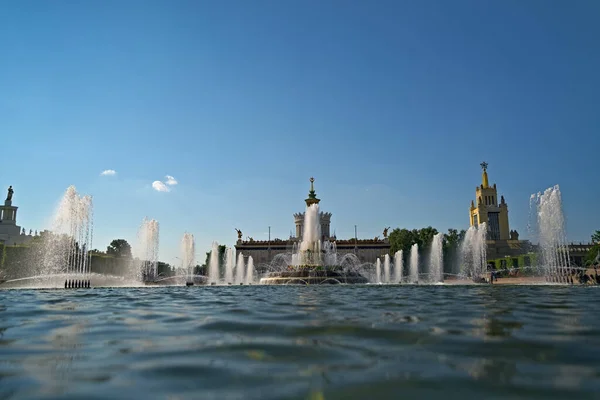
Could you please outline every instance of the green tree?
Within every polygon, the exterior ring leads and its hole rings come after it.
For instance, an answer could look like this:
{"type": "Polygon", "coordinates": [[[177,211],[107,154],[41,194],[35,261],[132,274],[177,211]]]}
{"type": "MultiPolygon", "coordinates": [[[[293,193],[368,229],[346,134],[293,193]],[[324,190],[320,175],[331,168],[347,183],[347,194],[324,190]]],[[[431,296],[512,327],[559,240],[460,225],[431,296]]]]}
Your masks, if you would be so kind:
{"type": "MultiPolygon", "coordinates": [[[[224,263],[226,247],[225,245],[219,245],[218,248],[218,254],[219,270],[221,271],[224,267],[224,263]]],[[[205,266],[208,267],[210,263],[210,261],[212,250],[206,253],[206,255],[205,266]]]]}
{"type": "Polygon", "coordinates": [[[158,261],[157,266],[157,270],[158,274],[164,277],[166,277],[174,275],[175,271],[175,269],[171,267],[171,265],[167,263],[158,261]]]}
{"type": "Polygon", "coordinates": [[[600,243],[600,230],[597,230],[592,234],[591,238],[593,243],[600,243]]]}
{"type": "Polygon", "coordinates": [[[128,242],[124,239],[114,239],[107,248],[106,254],[111,255],[116,257],[127,258],[132,258],[131,247],[128,242]]]}
{"type": "Polygon", "coordinates": [[[590,265],[596,263],[596,264],[600,263],[596,260],[600,251],[600,243],[596,243],[590,250],[587,255],[586,259],[586,263],[589,263],[590,265]]]}
{"type": "Polygon", "coordinates": [[[389,237],[390,247],[390,251],[393,256],[397,251],[402,250],[406,253],[410,250],[410,248],[416,239],[414,232],[407,229],[402,229],[396,228],[390,233],[389,237]]]}
{"type": "Polygon", "coordinates": [[[448,229],[448,233],[444,236],[444,249],[449,250],[458,248],[461,242],[464,238],[467,232],[464,230],[459,231],[455,229],[448,229]]]}
{"type": "Polygon", "coordinates": [[[417,242],[420,249],[428,249],[431,245],[434,236],[438,233],[437,229],[430,227],[423,228],[417,231],[416,236],[417,234],[417,242]]]}

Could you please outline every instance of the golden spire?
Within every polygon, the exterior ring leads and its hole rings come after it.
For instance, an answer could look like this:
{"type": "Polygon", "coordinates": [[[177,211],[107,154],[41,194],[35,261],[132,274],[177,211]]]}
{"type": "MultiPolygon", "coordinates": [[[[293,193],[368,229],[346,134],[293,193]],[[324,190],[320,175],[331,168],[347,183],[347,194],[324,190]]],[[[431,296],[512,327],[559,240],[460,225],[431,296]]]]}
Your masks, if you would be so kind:
{"type": "Polygon", "coordinates": [[[489,184],[487,170],[488,165],[485,161],[480,164],[483,170],[482,177],[482,187],[484,188],[488,188],[489,186],[489,184]]]}
{"type": "Polygon", "coordinates": [[[309,206],[313,204],[317,204],[321,201],[316,196],[316,194],[314,188],[314,179],[312,176],[310,179],[311,185],[308,197],[305,201],[306,201],[307,206],[309,206]]]}

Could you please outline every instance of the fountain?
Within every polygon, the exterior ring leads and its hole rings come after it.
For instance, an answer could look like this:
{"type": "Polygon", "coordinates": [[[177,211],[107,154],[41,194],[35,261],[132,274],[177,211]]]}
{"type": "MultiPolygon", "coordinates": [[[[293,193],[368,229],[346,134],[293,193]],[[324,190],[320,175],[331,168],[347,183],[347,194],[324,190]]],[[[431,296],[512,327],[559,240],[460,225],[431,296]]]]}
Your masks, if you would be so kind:
{"type": "Polygon", "coordinates": [[[566,283],[570,282],[571,275],[571,270],[568,246],[566,240],[565,225],[565,221],[562,208],[562,199],[560,189],[558,185],[546,189],[542,194],[541,192],[531,196],[531,206],[537,208],[537,224],[539,239],[540,258],[541,258],[539,265],[543,266],[543,272],[547,281],[559,283],[566,283]]]}
{"type": "Polygon", "coordinates": [[[244,261],[243,254],[240,252],[237,257],[236,274],[235,280],[235,284],[241,284],[244,282],[244,278],[245,266],[244,261]]]}
{"type": "Polygon", "coordinates": [[[225,283],[228,284],[232,284],[233,282],[233,275],[235,263],[235,254],[234,249],[228,247],[226,250],[225,257],[225,283]]]}
{"type": "Polygon", "coordinates": [[[383,282],[386,283],[390,283],[390,258],[389,254],[386,254],[384,258],[384,278],[383,282]]]}
{"type": "Polygon", "coordinates": [[[254,282],[254,266],[253,259],[250,255],[250,257],[248,257],[247,270],[245,283],[248,284],[253,284],[254,282]]]}
{"type": "Polygon", "coordinates": [[[373,283],[381,283],[381,262],[380,258],[377,258],[376,263],[375,272],[375,276],[373,280],[373,283]]]}
{"type": "Polygon", "coordinates": [[[43,258],[41,264],[41,270],[31,271],[34,275],[49,276],[60,274],[69,281],[64,286],[75,287],[71,282],[89,281],[91,258],[89,251],[92,245],[93,231],[93,204],[91,196],[80,196],[74,186],[70,186],[63,196],[55,213],[51,227],[51,234],[45,237],[43,247],[43,258]]]}
{"type": "Polygon", "coordinates": [[[419,277],[419,269],[418,262],[419,264],[418,244],[416,243],[411,246],[410,259],[409,269],[410,281],[412,283],[418,283],[419,277]]]}
{"type": "MultiPolygon", "coordinates": [[[[312,185],[313,180],[311,178],[311,191],[304,216],[304,225],[302,237],[302,241],[293,245],[292,254],[290,259],[291,263],[283,267],[285,269],[270,272],[259,281],[263,284],[311,284],[334,283],[367,283],[368,279],[356,271],[349,257],[344,256],[338,263],[337,250],[335,242],[322,242],[319,221],[319,206],[312,185]]],[[[248,259],[248,271],[250,271],[251,258],[248,259]]]]}
{"type": "Polygon", "coordinates": [[[219,246],[217,242],[213,242],[209,262],[209,270],[208,277],[210,284],[218,284],[220,280],[219,261],[219,246]]]}
{"type": "Polygon", "coordinates": [[[403,256],[403,252],[404,251],[400,250],[395,253],[394,258],[394,276],[395,274],[394,281],[396,283],[401,283],[403,274],[404,263],[403,256]]]}
{"type": "Polygon", "coordinates": [[[477,226],[471,226],[467,231],[464,239],[461,245],[461,264],[462,268],[461,275],[471,279],[476,282],[484,282],[485,280],[484,275],[487,269],[486,252],[487,223],[482,223],[477,226]]]}
{"type": "Polygon", "coordinates": [[[144,218],[138,230],[137,239],[137,243],[135,247],[136,259],[133,264],[134,266],[133,274],[136,279],[142,282],[151,283],[155,281],[158,277],[158,273],[157,269],[158,265],[159,235],[159,224],[157,220],[144,218]]]}
{"type": "Polygon", "coordinates": [[[443,282],[443,233],[438,233],[434,235],[430,253],[430,280],[434,283],[443,282]]]}
{"type": "Polygon", "coordinates": [[[196,264],[195,259],[195,242],[193,234],[185,232],[183,236],[181,243],[181,251],[182,271],[186,278],[186,286],[193,286],[194,282],[194,269],[196,264]]]}
{"type": "Polygon", "coordinates": [[[11,272],[2,285],[3,287],[66,288],[86,288],[91,287],[91,278],[94,277],[94,283],[98,282],[97,275],[91,271],[91,252],[93,233],[93,205],[92,196],[80,196],[75,187],[70,185],[65,192],[52,218],[50,230],[43,233],[41,241],[30,244],[27,259],[23,259],[19,264],[19,268],[11,272]]]}

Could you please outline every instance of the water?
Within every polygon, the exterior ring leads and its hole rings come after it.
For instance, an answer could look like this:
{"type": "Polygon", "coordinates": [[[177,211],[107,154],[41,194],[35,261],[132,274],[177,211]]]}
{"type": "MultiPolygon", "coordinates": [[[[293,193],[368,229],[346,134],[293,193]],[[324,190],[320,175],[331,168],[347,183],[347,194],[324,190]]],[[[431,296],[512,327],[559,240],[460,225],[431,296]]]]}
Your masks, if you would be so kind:
{"type": "Polygon", "coordinates": [[[487,223],[483,223],[478,226],[471,226],[466,232],[465,237],[461,245],[461,274],[468,277],[475,278],[480,278],[485,272],[487,268],[486,251],[487,223]]]}
{"type": "Polygon", "coordinates": [[[157,220],[144,218],[138,230],[137,239],[137,243],[134,249],[137,258],[136,262],[132,263],[134,270],[128,275],[132,275],[139,281],[153,280],[157,278],[158,274],[159,242],[159,224],[157,220]]]}
{"type": "Polygon", "coordinates": [[[93,229],[93,202],[91,196],[80,196],[74,186],[70,186],[65,192],[52,218],[51,233],[44,236],[43,255],[41,263],[30,263],[33,269],[24,273],[29,276],[59,274],[63,273],[85,275],[90,273],[90,256],[89,251],[92,247],[93,229]]]}
{"type": "Polygon", "coordinates": [[[433,238],[430,253],[430,282],[443,282],[443,239],[444,233],[437,233],[433,238]]]}
{"type": "Polygon", "coordinates": [[[535,195],[531,195],[532,205],[537,211],[537,224],[539,244],[541,255],[541,263],[547,276],[557,277],[557,281],[566,282],[568,271],[570,267],[568,247],[566,238],[565,223],[562,207],[562,198],[559,186],[557,185],[535,195]]]}
{"type": "Polygon", "coordinates": [[[188,282],[193,282],[194,269],[196,265],[195,256],[195,242],[193,234],[188,233],[184,233],[181,243],[181,256],[182,266],[183,272],[188,282]]]}
{"type": "Polygon", "coordinates": [[[209,283],[219,283],[220,279],[219,262],[218,248],[219,246],[217,242],[213,242],[212,245],[209,261],[209,283]]]}
{"type": "Polygon", "coordinates": [[[233,277],[234,268],[235,264],[235,252],[233,248],[228,248],[226,249],[225,258],[225,283],[227,284],[232,283],[234,282],[233,277]]]}
{"type": "Polygon", "coordinates": [[[246,284],[250,284],[254,283],[255,279],[254,278],[254,268],[253,259],[250,255],[248,258],[247,267],[246,281],[245,282],[246,284]]]}
{"type": "Polygon", "coordinates": [[[409,270],[410,278],[411,283],[417,283],[419,279],[419,263],[418,244],[414,243],[411,247],[410,258],[409,270]]]}
{"type": "Polygon", "coordinates": [[[423,398],[456,399],[483,398],[594,399],[600,391],[600,320],[594,318],[600,297],[598,287],[512,286],[339,286],[223,286],[73,290],[5,290],[0,297],[0,378],[0,398],[95,398],[118,399],[146,398],[179,399],[378,399],[423,398]]]}
{"type": "Polygon", "coordinates": [[[384,283],[390,283],[390,258],[389,254],[385,254],[384,261],[384,283]]]}
{"type": "Polygon", "coordinates": [[[399,283],[402,281],[404,265],[403,254],[403,250],[400,250],[395,253],[394,258],[394,274],[395,276],[394,281],[395,283],[399,283]]]}
{"type": "Polygon", "coordinates": [[[297,264],[293,265],[322,265],[321,242],[321,237],[319,215],[319,204],[313,204],[306,207],[304,219],[303,234],[302,240],[299,247],[297,249],[298,251],[296,255],[293,259],[297,264]]]}
{"type": "Polygon", "coordinates": [[[374,283],[381,283],[381,262],[380,258],[377,258],[376,262],[375,275],[373,282],[374,283]]]}
{"type": "Polygon", "coordinates": [[[235,283],[235,284],[239,284],[244,282],[245,263],[244,262],[243,254],[240,252],[237,256],[236,274],[235,283]]]}

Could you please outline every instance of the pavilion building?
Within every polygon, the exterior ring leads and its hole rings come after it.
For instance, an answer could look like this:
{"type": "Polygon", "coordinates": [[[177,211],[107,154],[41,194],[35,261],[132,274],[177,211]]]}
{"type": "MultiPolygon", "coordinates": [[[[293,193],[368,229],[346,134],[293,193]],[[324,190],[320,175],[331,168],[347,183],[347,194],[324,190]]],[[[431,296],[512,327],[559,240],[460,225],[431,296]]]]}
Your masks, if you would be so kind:
{"type": "MultiPolygon", "coordinates": [[[[263,269],[279,254],[292,253],[294,244],[302,240],[304,229],[304,221],[305,211],[293,214],[295,226],[295,235],[290,234],[289,239],[273,239],[265,241],[258,241],[251,238],[242,241],[241,231],[238,231],[238,239],[235,245],[236,251],[246,256],[251,256],[257,269],[263,269]]],[[[356,238],[340,240],[331,234],[331,221],[332,213],[321,211],[319,216],[320,224],[321,240],[335,242],[339,259],[349,253],[355,254],[362,263],[375,263],[378,257],[383,257],[390,252],[390,244],[386,234],[383,239],[378,238],[370,239],[360,239],[356,238]]],[[[305,200],[306,205],[319,204],[320,200],[317,196],[314,187],[314,178],[310,178],[311,185],[308,196],[305,200]]]]}

